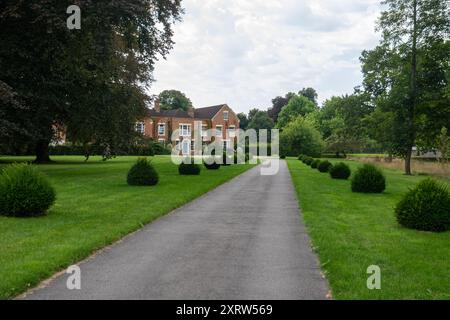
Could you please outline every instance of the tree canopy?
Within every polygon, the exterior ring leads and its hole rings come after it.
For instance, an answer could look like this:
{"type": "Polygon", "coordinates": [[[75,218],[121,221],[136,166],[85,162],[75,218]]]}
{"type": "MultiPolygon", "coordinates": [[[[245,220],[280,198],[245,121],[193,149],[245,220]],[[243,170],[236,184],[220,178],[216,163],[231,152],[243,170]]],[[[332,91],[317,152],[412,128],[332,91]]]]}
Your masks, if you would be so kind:
{"type": "Polygon", "coordinates": [[[160,106],[162,110],[173,110],[180,109],[186,111],[192,106],[192,103],[190,99],[183,93],[177,90],[163,90],[159,95],[160,102],[160,106]]]}
{"type": "Polygon", "coordinates": [[[317,110],[317,106],[307,98],[303,96],[296,95],[290,99],[289,103],[284,107],[282,109],[278,116],[277,127],[281,129],[285,127],[291,120],[296,118],[299,116],[304,116],[317,110]]]}
{"type": "MultiPolygon", "coordinates": [[[[49,161],[48,146],[54,135],[56,126],[65,126],[72,141],[82,143],[91,142],[104,144],[106,148],[114,150],[130,143],[134,136],[134,122],[143,113],[147,98],[145,91],[151,83],[154,64],[158,56],[165,56],[172,47],[172,25],[181,16],[180,0],[136,0],[131,6],[129,1],[78,1],[82,14],[81,30],[69,30],[66,25],[66,10],[71,1],[44,0],[31,4],[26,1],[5,0],[0,3],[0,36],[2,43],[0,50],[0,80],[15,93],[15,99],[28,109],[17,118],[13,113],[8,112],[10,122],[22,127],[21,122],[25,121],[30,134],[29,144],[35,149],[37,162],[49,161]]],[[[3,110],[8,106],[2,103],[3,110]]]]}

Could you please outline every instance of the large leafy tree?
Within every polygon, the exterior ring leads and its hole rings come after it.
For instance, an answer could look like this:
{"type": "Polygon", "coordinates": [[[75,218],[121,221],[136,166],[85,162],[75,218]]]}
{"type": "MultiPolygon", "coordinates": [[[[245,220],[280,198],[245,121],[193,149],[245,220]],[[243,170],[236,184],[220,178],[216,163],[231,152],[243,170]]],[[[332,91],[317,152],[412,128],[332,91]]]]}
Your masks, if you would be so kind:
{"type": "Polygon", "coordinates": [[[301,96],[296,95],[290,99],[289,103],[284,107],[282,109],[278,117],[277,127],[280,129],[284,128],[291,120],[296,118],[299,116],[305,116],[310,113],[317,111],[317,106],[311,101],[307,97],[301,96]]]}
{"type": "Polygon", "coordinates": [[[252,115],[251,120],[248,125],[248,129],[255,129],[258,133],[258,130],[263,129],[271,130],[274,126],[274,123],[272,119],[271,119],[266,111],[259,111],[259,110],[254,114],[252,115]]]}
{"type": "Polygon", "coordinates": [[[192,103],[190,99],[183,93],[177,90],[164,90],[159,94],[160,104],[162,110],[171,110],[180,109],[185,111],[189,110],[187,109],[192,106],[192,103]]]}
{"type": "MultiPolygon", "coordinates": [[[[445,70],[448,69],[449,53],[447,41],[450,31],[449,0],[386,0],[382,2],[387,8],[382,14],[377,26],[382,33],[382,40],[379,46],[373,50],[364,52],[362,56],[365,90],[371,94],[378,107],[384,111],[393,113],[393,121],[392,148],[395,153],[405,158],[405,173],[411,175],[411,168],[412,149],[416,144],[418,138],[424,133],[422,129],[438,118],[433,116],[432,108],[438,109],[439,119],[443,116],[441,108],[447,103],[444,93],[448,85],[448,75],[445,70]]],[[[446,118],[450,117],[447,112],[446,118]]]]}
{"type": "Polygon", "coordinates": [[[314,88],[308,87],[309,88],[304,88],[301,90],[300,90],[298,94],[307,98],[316,105],[318,105],[318,100],[317,102],[318,97],[318,93],[317,92],[314,88]]]}
{"type": "MultiPolygon", "coordinates": [[[[2,43],[0,50],[0,80],[10,87],[29,110],[23,115],[33,132],[31,141],[35,148],[37,162],[49,161],[48,145],[54,134],[54,127],[63,125],[74,142],[94,141],[115,148],[127,144],[133,136],[133,126],[136,118],[143,113],[146,100],[145,89],[150,85],[153,66],[158,55],[165,56],[173,45],[171,25],[181,15],[180,0],[136,0],[132,5],[126,0],[108,1],[79,0],[75,3],[81,7],[82,19],[81,30],[69,30],[66,25],[66,9],[74,1],[44,0],[37,2],[4,0],[0,4],[0,36],[2,43]]],[[[21,119],[15,118],[14,122],[19,124],[21,119]]]]}
{"type": "Polygon", "coordinates": [[[238,113],[237,116],[239,118],[240,124],[240,129],[245,130],[247,129],[249,122],[249,121],[246,114],[241,112],[242,113],[238,113]]]}
{"type": "Polygon", "coordinates": [[[366,130],[363,119],[369,115],[373,110],[372,106],[368,103],[368,96],[358,91],[353,94],[340,97],[333,97],[325,101],[317,117],[318,126],[321,131],[326,142],[328,151],[338,153],[358,152],[364,149],[367,142],[368,142],[366,130]]]}
{"type": "Polygon", "coordinates": [[[310,121],[304,117],[298,116],[286,125],[280,135],[280,143],[281,153],[292,156],[296,156],[303,154],[316,157],[321,155],[324,148],[324,143],[320,133],[310,121]]]}

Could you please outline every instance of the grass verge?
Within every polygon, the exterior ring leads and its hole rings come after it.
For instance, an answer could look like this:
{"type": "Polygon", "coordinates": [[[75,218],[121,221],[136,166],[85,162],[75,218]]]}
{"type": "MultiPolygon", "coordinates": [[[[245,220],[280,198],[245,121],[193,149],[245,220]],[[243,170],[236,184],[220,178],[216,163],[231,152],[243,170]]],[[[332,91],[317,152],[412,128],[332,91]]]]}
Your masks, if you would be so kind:
{"type": "MultiPolygon", "coordinates": [[[[136,160],[136,157],[122,157],[105,162],[95,157],[85,164],[82,157],[61,157],[51,157],[57,163],[38,166],[50,179],[57,192],[57,201],[46,216],[35,218],[16,218],[0,217],[0,299],[11,298],[33,286],[58,271],[85,258],[95,251],[108,245],[159,217],[192,200],[249,169],[251,165],[238,165],[223,167],[215,172],[202,168],[201,176],[179,176],[177,167],[171,163],[170,157],[156,157],[151,160],[160,176],[159,185],[152,187],[132,187],[127,185],[126,180],[127,171],[136,160]]],[[[24,157],[9,158],[1,157],[0,167],[9,161],[23,161],[32,159],[24,157]]]]}
{"type": "MultiPolygon", "coordinates": [[[[303,213],[307,228],[319,257],[324,271],[330,283],[334,299],[450,299],[450,232],[440,233],[421,232],[404,228],[397,224],[394,213],[394,207],[404,193],[425,177],[417,176],[409,177],[396,170],[384,170],[387,181],[387,189],[382,195],[352,193],[350,189],[350,181],[332,180],[328,174],[319,173],[297,160],[289,159],[288,164],[303,213]],[[372,265],[381,267],[381,290],[368,290],[367,285],[367,268],[372,265]]],[[[350,161],[345,161],[353,171],[362,164],[350,161]]],[[[340,160],[329,160],[335,162],[340,160]]]]}

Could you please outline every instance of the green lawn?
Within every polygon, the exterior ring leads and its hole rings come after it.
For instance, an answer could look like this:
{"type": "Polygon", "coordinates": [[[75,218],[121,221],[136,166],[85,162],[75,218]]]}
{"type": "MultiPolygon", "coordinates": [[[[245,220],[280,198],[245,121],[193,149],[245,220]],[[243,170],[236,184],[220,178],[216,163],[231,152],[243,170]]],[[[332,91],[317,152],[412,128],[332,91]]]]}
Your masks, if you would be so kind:
{"type": "MultiPolygon", "coordinates": [[[[122,157],[105,162],[100,161],[98,157],[91,158],[89,162],[83,163],[83,157],[52,157],[58,162],[48,165],[40,165],[39,169],[48,175],[57,192],[57,201],[46,216],[38,218],[14,218],[0,217],[0,299],[11,298],[31,287],[60,270],[88,256],[93,252],[115,241],[166,213],[184,204],[249,169],[251,165],[237,165],[224,167],[216,171],[209,171],[203,168],[200,176],[178,176],[177,166],[172,164],[169,157],[154,157],[153,163],[160,175],[160,183],[154,187],[131,187],[126,184],[126,174],[136,157],[122,157]]],[[[31,160],[31,158],[10,158],[0,157],[0,167],[9,161],[31,160]]]]}
{"type": "MultiPolygon", "coordinates": [[[[351,193],[349,181],[340,181],[331,179],[328,174],[319,173],[297,160],[289,159],[288,164],[295,185],[307,228],[319,257],[324,271],[330,283],[334,299],[450,299],[450,232],[442,233],[432,233],[409,230],[398,225],[394,215],[394,207],[404,193],[425,177],[416,176],[412,177],[404,176],[400,171],[384,170],[387,180],[387,189],[383,194],[377,195],[351,193]],[[381,290],[369,290],[366,285],[367,277],[366,270],[369,265],[378,265],[381,269],[381,290]]],[[[347,161],[353,171],[361,164],[347,161]]]]}

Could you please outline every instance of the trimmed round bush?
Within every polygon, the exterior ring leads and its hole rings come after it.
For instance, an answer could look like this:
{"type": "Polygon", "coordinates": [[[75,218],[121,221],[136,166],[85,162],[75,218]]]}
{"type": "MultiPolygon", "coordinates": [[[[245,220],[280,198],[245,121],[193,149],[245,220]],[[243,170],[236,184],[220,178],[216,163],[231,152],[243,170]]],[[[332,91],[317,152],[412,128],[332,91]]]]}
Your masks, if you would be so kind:
{"type": "Polygon", "coordinates": [[[311,165],[311,163],[315,160],[311,157],[305,157],[304,163],[307,165],[311,165]]]}
{"type": "Polygon", "coordinates": [[[0,175],[0,215],[18,217],[27,217],[40,216],[46,213],[49,208],[53,205],[56,197],[55,191],[44,174],[39,172],[34,166],[25,164],[14,164],[4,168],[0,175]]]}
{"type": "Polygon", "coordinates": [[[408,192],[397,205],[395,210],[397,221],[402,225],[408,228],[425,231],[442,232],[450,230],[450,194],[446,185],[437,182],[431,179],[426,179],[421,182],[413,189],[408,192]]]}
{"type": "Polygon", "coordinates": [[[310,168],[317,169],[320,162],[320,160],[316,159],[317,160],[313,160],[310,165],[312,167],[310,168]]]}
{"type": "Polygon", "coordinates": [[[333,179],[339,179],[346,180],[350,177],[351,173],[349,166],[344,163],[340,162],[332,166],[329,171],[330,175],[333,179]]]}
{"type": "Polygon", "coordinates": [[[206,169],[211,170],[216,170],[220,169],[221,165],[216,163],[217,162],[212,159],[208,159],[207,161],[204,161],[204,167],[205,165],[206,169]],[[211,164],[208,164],[209,163],[211,164]]]}
{"type": "Polygon", "coordinates": [[[320,161],[320,162],[317,167],[320,172],[325,173],[329,172],[329,171],[332,166],[332,164],[327,160],[323,161],[320,161]]]}
{"type": "Polygon", "coordinates": [[[305,156],[303,155],[299,155],[298,158],[299,161],[303,161],[305,156]]]}
{"type": "Polygon", "coordinates": [[[157,172],[151,163],[147,158],[139,158],[136,163],[132,166],[128,172],[127,177],[127,181],[128,185],[137,186],[152,186],[156,185],[159,181],[159,176],[157,172]]]}
{"type": "Polygon", "coordinates": [[[180,175],[199,175],[201,171],[201,169],[199,165],[195,164],[189,164],[181,163],[179,166],[178,170],[180,175]]]}
{"type": "Polygon", "coordinates": [[[353,192],[370,193],[382,193],[386,187],[386,183],[385,178],[381,170],[372,165],[366,164],[364,166],[360,167],[354,175],[351,184],[351,188],[353,192]]]}

